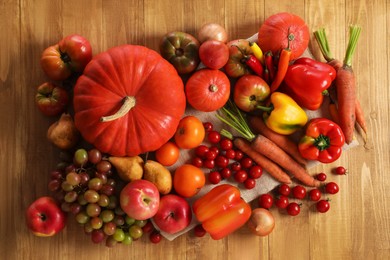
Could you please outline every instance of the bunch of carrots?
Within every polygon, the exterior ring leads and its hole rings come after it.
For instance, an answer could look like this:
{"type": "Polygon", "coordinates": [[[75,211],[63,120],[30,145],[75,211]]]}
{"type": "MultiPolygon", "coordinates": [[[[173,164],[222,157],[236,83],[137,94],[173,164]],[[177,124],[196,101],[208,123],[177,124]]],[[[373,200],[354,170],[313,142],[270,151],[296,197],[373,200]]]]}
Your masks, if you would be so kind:
{"type": "Polygon", "coordinates": [[[269,174],[279,182],[288,184],[292,182],[288,172],[296,179],[305,185],[313,187],[320,187],[320,182],[310,175],[306,169],[306,160],[302,158],[295,144],[287,136],[278,134],[269,129],[264,123],[260,117],[252,117],[247,119],[245,114],[243,114],[235,104],[229,100],[227,104],[220,110],[217,116],[220,120],[236,130],[239,136],[235,136],[226,129],[221,130],[221,134],[229,139],[233,140],[234,145],[258,164],[262,166],[269,174]],[[249,127],[248,120],[251,125],[249,127]],[[254,129],[255,133],[250,129],[254,129]]]}
{"type": "Polygon", "coordinates": [[[364,131],[364,136],[365,142],[367,137],[367,127],[363,111],[362,109],[356,93],[356,81],[352,66],[352,57],[355,51],[358,39],[361,31],[361,27],[354,25],[350,25],[350,36],[345,56],[343,62],[334,58],[329,48],[329,44],[327,38],[324,27],[314,32],[315,37],[320,47],[321,52],[326,61],[336,69],[337,73],[336,80],[335,79],[336,97],[334,101],[331,97],[330,107],[330,111],[333,121],[339,124],[343,131],[345,136],[346,143],[352,143],[354,131],[356,123],[364,131]]]}

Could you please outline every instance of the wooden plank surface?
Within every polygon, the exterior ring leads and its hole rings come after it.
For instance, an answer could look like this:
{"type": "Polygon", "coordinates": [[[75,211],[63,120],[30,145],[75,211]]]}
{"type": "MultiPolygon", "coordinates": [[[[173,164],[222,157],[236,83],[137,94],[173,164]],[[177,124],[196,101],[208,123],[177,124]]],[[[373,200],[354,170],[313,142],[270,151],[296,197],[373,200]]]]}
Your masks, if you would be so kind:
{"type": "MultiPolygon", "coordinates": [[[[2,37],[0,48],[0,161],[1,168],[0,197],[0,259],[233,259],[390,259],[390,182],[388,177],[390,166],[390,136],[389,99],[390,53],[387,49],[390,44],[390,6],[387,0],[278,1],[263,0],[242,2],[229,0],[168,1],[136,0],[121,1],[105,0],[66,1],[62,0],[0,0],[0,30],[2,37]],[[67,228],[61,233],[51,238],[38,238],[30,233],[25,224],[25,209],[36,197],[49,194],[47,187],[48,173],[58,162],[57,150],[46,141],[46,130],[54,120],[40,115],[34,103],[35,88],[47,79],[40,68],[39,59],[43,50],[68,34],[79,33],[90,40],[95,54],[117,45],[127,43],[144,45],[157,51],[161,37],[169,31],[180,30],[196,35],[197,30],[206,22],[216,22],[226,27],[230,39],[246,38],[254,34],[267,16],[282,11],[289,11],[301,16],[312,31],[322,27],[326,28],[333,55],[339,59],[343,58],[348,39],[348,24],[360,24],[363,28],[353,64],[357,80],[358,95],[364,109],[369,128],[368,142],[365,146],[358,134],[360,145],[347,152],[334,164],[316,166],[313,172],[327,171],[329,180],[339,182],[340,192],[332,198],[330,212],[323,214],[316,213],[309,204],[304,204],[300,215],[291,218],[281,211],[271,209],[276,218],[276,227],[272,234],[263,238],[252,236],[245,227],[221,241],[214,241],[207,236],[200,239],[189,233],[171,241],[164,240],[158,245],[151,244],[146,236],[129,247],[120,245],[112,249],[93,244],[73,219],[69,219],[67,228]],[[350,173],[346,176],[336,176],[329,173],[337,165],[345,165],[350,173]]],[[[310,50],[317,59],[322,59],[317,44],[311,35],[310,50]]]]}

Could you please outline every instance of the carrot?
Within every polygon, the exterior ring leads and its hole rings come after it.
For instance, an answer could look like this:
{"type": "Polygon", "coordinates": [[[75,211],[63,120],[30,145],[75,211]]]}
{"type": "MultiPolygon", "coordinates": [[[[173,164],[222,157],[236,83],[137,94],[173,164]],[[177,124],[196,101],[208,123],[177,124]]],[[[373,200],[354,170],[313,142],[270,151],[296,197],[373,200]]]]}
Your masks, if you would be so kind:
{"type": "Polygon", "coordinates": [[[259,153],[258,153],[252,149],[250,142],[245,139],[240,137],[236,137],[233,141],[234,145],[239,149],[245,154],[251,158],[274,178],[278,181],[283,183],[290,184],[291,180],[288,174],[283,171],[279,166],[272,161],[266,157],[259,153]]]}
{"type": "Polygon", "coordinates": [[[308,186],[315,187],[319,187],[321,182],[317,180],[307,172],[305,168],[304,168],[274,143],[263,135],[257,135],[255,139],[251,143],[251,147],[256,151],[262,154],[279,165],[294,176],[297,179],[304,184],[308,186]]]}
{"type": "Polygon", "coordinates": [[[292,141],[288,136],[279,134],[273,131],[265,125],[264,121],[260,117],[254,116],[250,116],[248,119],[248,123],[249,125],[255,133],[264,135],[266,137],[272,141],[281,148],[287,153],[291,156],[299,163],[304,166],[306,166],[307,162],[307,160],[302,157],[298,149],[298,148],[297,144],[292,141]]]}
{"type": "MultiPolygon", "coordinates": [[[[230,99],[225,106],[220,109],[216,115],[220,120],[228,125],[238,132],[241,136],[249,142],[254,155],[258,154],[266,157],[275,163],[280,167],[288,171],[299,181],[306,185],[313,186],[319,186],[319,181],[314,179],[302,166],[274,143],[272,141],[261,135],[255,135],[251,130],[242,113],[230,99]],[[258,140],[264,140],[264,144],[263,142],[258,140]]],[[[234,136],[228,131],[222,128],[221,134],[226,137],[235,140],[234,136]]]]}
{"type": "Polygon", "coordinates": [[[329,97],[330,101],[329,104],[328,109],[330,116],[331,119],[337,124],[339,124],[339,119],[337,106],[334,100],[331,96],[330,94],[329,97]]]}
{"type": "Polygon", "coordinates": [[[358,99],[356,99],[355,113],[356,115],[356,122],[361,128],[366,135],[367,133],[367,127],[366,122],[365,120],[363,111],[360,103],[358,99]]]}

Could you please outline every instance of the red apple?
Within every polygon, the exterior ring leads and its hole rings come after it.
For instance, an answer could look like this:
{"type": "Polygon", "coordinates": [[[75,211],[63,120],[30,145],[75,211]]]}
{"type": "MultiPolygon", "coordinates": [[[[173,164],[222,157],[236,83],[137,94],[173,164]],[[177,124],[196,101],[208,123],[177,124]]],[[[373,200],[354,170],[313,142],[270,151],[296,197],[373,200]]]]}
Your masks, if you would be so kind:
{"type": "Polygon", "coordinates": [[[202,63],[207,67],[213,69],[221,69],[227,62],[229,58],[229,49],[226,43],[220,41],[214,40],[208,40],[204,42],[200,45],[199,52],[199,56],[202,63]]]}
{"type": "Polygon", "coordinates": [[[189,203],[184,198],[174,194],[167,194],[169,195],[162,196],[160,200],[160,205],[158,210],[156,214],[153,218],[153,220],[160,230],[167,233],[172,234],[176,233],[185,229],[190,223],[192,219],[192,212],[189,203]]]}
{"type": "Polygon", "coordinates": [[[49,116],[54,116],[59,114],[65,111],[67,104],[68,106],[69,99],[68,92],[64,89],[54,84],[49,82],[45,82],[37,88],[37,92],[35,97],[35,101],[39,109],[44,115],[49,116]]]}
{"type": "Polygon", "coordinates": [[[264,105],[264,103],[270,94],[270,89],[268,85],[261,77],[254,75],[244,75],[237,81],[234,87],[234,91],[233,98],[236,105],[242,110],[246,112],[250,112],[256,109],[260,105],[264,105]]]}
{"type": "Polygon", "coordinates": [[[45,196],[39,198],[32,203],[28,208],[26,212],[26,218],[28,227],[35,235],[44,237],[47,236],[53,236],[59,232],[65,227],[66,223],[66,215],[61,209],[53,198],[45,196]]]}
{"type": "Polygon", "coordinates": [[[122,190],[120,194],[120,204],[122,209],[128,216],[137,220],[145,220],[153,217],[156,213],[159,207],[160,198],[160,194],[156,186],[151,182],[146,180],[140,179],[128,183],[122,190]]]}

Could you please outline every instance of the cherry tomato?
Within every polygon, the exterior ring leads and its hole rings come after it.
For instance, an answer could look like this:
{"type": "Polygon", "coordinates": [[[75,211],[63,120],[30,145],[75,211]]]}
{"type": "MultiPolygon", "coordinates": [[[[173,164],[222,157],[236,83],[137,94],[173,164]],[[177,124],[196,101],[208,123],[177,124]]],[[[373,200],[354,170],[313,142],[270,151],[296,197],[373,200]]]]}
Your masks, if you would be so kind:
{"type": "Polygon", "coordinates": [[[330,208],[330,204],[328,200],[321,200],[316,203],[316,208],[318,212],[323,213],[327,212],[330,208]]]}
{"type": "Polygon", "coordinates": [[[221,136],[219,132],[214,130],[213,130],[209,132],[208,131],[207,137],[210,143],[211,142],[212,144],[216,144],[220,142],[221,138],[221,136]]]}
{"type": "Polygon", "coordinates": [[[339,189],[339,186],[334,182],[330,182],[326,184],[325,187],[325,191],[330,194],[334,194],[338,193],[339,189]]]}
{"type": "Polygon", "coordinates": [[[202,237],[207,233],[203,227],[202,224],[199,224],[195,226],[194,229],[194,235],[197,237],[202,237]]]}
{"type": "Polygon", "coordinates": [[[225,138],[224,138],[220,141],[220,145],[221,149],[225,151],[230,150],[233,148],[233,144],[232,140],[225,138]]]}
{"type": "Polygon", "coordinates": [[[236,161],[237,162],[234,162],[231,164],[231,168],[233,171],[237,171],[241,170],[241,164],[240,163],[236,161]]]}
{"type": "Polygon", "coordinates": [[[210,122],[204,122],[203,125],[205,129],[206,132],[209,132],[213,130],[213,124],[210,122]]]}
{"type": "Polygon", "coordinates": [[[216,167],[217,166],[221,168],[223,168],[227,167],[229,163],[229,159],[222,155],[218,155],[215,160],[216,167]]]}
{"type": "Polygon", "coordinates": [[[176,169],[174,174],[173,181],[173,185],[176,192],[183,197],[189,198],[197,194],[201,188],[205,185],[205,176],[202,170],[190,164],[183,164],[176,169]]]}
{"type": "Polygon", "coordinates": [[[263,172],[263,170],[261,166],[259,165],[254,165],[251,167],[250,168],[248,172],[249,177],[254,178],[252,179],[257,179],[261,177],[263,172]]]}
{"type": "Polygon", "coordinates": [[[320,181],[325,181],[327,177],[328,176],[324,173],[320,173],[316,175],[316,179],[320,181]]]}
{"type": "Polygon", "coordinates": [[[238,150],[236,150],[235,153],[235,158],[233,158],[237,161],[241,160],[242,159],[244,155],[242,151],[238,150]]]}
{"type": "Polygon", "coordinates": [[[205,158],[205,154],[209,151],[209,147],[208,147],[205,145],[200,145],[196,147],[195,150],[195,155],[201,158],[205,158]]]}
{"type": "Polygon", "coordinates": [[[320,200],[321,196],[322,195],[320,190],[316,188],[315,188],[309,191],[309,197],[311,201],[316,201],[320,200]]]}
{"type": "Polygon", "coordinates": [[[212,160],[214,160],[217,156],[217,152],[212,150],[209,150],[209,151],[205,153],[205,159],[212,160]]]}
{"type": "Polygon", "coordinates": [[[253,165],[253,161],[252,159],[248,157],[245,157],[241,159],[240,162],[242,167],[248,169],[253,165]]]}
{"type": "Polygon", "coordinates": [[[230,169],[226,167],[220,170],[221,176],[225,179],[227,179],[231,177],[232,173],[231,169],[230,169]]]}
{"type": "Polygon", "coordinates": [[[225,152],[225,156],[229,159],[234,159],[236,154],[236,152],[232,149],[227,150],[225,152]]]}
{"type": "Polygon", "coordinates": [[[234,175],[235,182],[236,180],[239,183],[243,183],[248,177],[248,175],[246,171],[244,170],[238,170],[234,175]]]}
{"type": "Polygon", "coordinates": [[[256,185],[256,180],[252,178],[247,177],[247,178],[244,182],[244,187],[249,190],[254,188],[256,185]]]}
{"type": "Polygon", "coordinates": [[[278,188],[279,195],[280,194],[285,196],[289,196],[291,192],[291,190],[290,186],[289,186],[286,184],[281,184],[278,188]]]}
{"type": "Polygon", "coordinates": [[[205,135],[205,130],[203,124],[197,117],[193,116],[187,116],[183,118],[179,122],[174,138],[175,142],[179,148],[186,149],[190,149],[194,148],[198,146],[203,142],[205,135]]]}
{"type": "Polygon", "coordinates": [[[180,151],[178,146],[174,143],[170,141],[161,146],[155,153],[156,159],[158,162],[165,166],[170,166],[176,163],[179,158],[180,154],[180,151]]]}
{"type": "Polygon", "coordinates": [[[289,202],[288,197],[284,196],[285,195],[280,195],[275,201],[276,208],[277,207],[281,209],[285,209],[288,206],[289,202]]]}
{"type": "Polygon", "coordinates": [[[335,170],[335,173],[338,175],[345,175],[347,172],[346,168],[342,166],[338,166],[335,170]]]}
{"type": "Polygon", "coordinates": [[[303,186],[299,185],[298,185],[294,187],[293,187],[291,191],[294,198],[301,199],[305,198],[306,194],[306,190],[303,186]]]}
{"type": "Polygon", "coordinates": [[[267,209],[270,209],[272,207],[274,200],[272,196],[271,195],[267,193],[268,194],[263,194],[259,196],[258,203],[259,207],[267,209]]]}
{"type": "Polygon", "coordinates": [[[213,169],[215,166],[215,160],[211,160],[207,159],[203,161],[203,166],[209,169],[213,169]]]}
{"type": "Polygon", "coordinates": [[[286,208],[288,214],[292,216],[295,216],[299,214],[300,212],[300,206],[299,204],[295,202],[291,202],[291,204],[290,202],[286,208]]]}
{"type": "Polygon", "coordinates": [[[192,160],[192,165],[194,165],[194,166],[199,168],[203,167],[203,162],[202,158],[198,157],[194,157],[192,160]]]}
{"type": "Polygon", "coordinates": [[[221,176],[220,172],[216,171],[213,171],[208,174],[208,178],[209,182],[213,184],[217,184],[222,180],[222,176],[221,176]]]}

